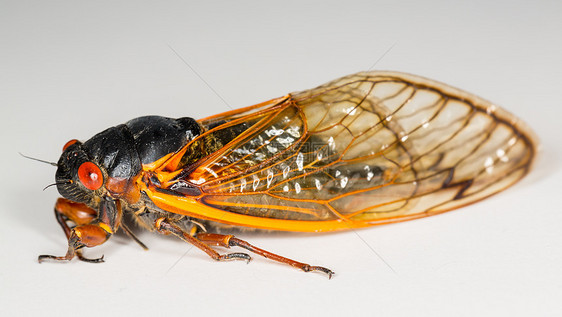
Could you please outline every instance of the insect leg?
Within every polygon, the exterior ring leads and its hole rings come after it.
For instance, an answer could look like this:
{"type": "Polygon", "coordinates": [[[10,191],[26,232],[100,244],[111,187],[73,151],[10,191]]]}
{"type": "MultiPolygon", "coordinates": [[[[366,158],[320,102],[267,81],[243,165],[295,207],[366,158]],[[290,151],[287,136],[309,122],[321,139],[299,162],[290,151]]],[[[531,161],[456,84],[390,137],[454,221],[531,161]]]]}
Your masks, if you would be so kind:
{"type": "Polygon", "coordinates": [[[208,233],[200,233],[196,235],[197,239],[207,244],[229,248],[233,246],[241,247],[249,251],[275,261],[287,264],[302,270],[305,272],[309,272],[316,271],[326,273],[330,279],[335,273],[329,269],[318,266],[314,266],[283,257],[265,250],[258,248],[243,240],[236,238],[232,235],[228,235],[208,233]]]}
{"type": "MultiPolygon", "coordinates": [[[[57,221],[63,230],[67,239],[70,243],[73,228],[69,227],[67,222],[70,221],[77,225],[83,225],[91,223],[95,219],[97,215],[96,211],[83,204],[74,202],[64,198],[58,198],[54,208],[54,211],[57,221]]],[[[42,254],[39,258],[39,262],[45,259],[53,259],[58,260],[58,258],[63,258],[59,260],[67,260],[67,257],[71,256],[71,259],[75,254],[81,261],[96,263],[103,262],[103,258],[91,259],[85,258],[82,254],[80,249],[74,249],[74,251],[64,257],[46,256],[42,254]]]]}
{"type": "MultiPolygon", "coordinates": [[[[55,205],[55,214],[56,218],[66,235],[68,240],[68,248],[66,256],[41,255],[37,258],[39,262],[49,259],[59,261],[69,261],[76,256],[81,260],[86,262],[95,263],[104,262],[102,257],[95,259],[89,259],[82,256],[81,249],[85,247],[92,247],[103,244],[113,233],[117,229],[99,219],[99,214],[94,210],[81,203],[76,203],[60,197],[55,205]],[[69,228],[68,221],[72,222],[77,226],[69,228]]],[[[120,212],[119,207],[112,201],[103,201],[100,205],[100,210],[107,214],[115,214],[120,212]]]]}
{"type": "Polygon", "coordinates": [[[128,236],[140,245],[144,250],[148,250],[148,247],[141,241],[136,236],[124,223],[121,223],[120,226],[128,236]]]}
{"type": "Polygon", "coordinates": [[[155,223],[155,228],[160,232],[164,234],[172,234],[178,237],[184,241],[189,243],[193,245],[208,254],[212,258],[217,261],[236,260],[246,260],[247,262],[251,261],[251,257],[245,253],[231,253],[222,255],[217,252],[208,245],[197,238],[193,236],[186,232],[170,220],[165,218],[158,218],[155,223]]]}
{"type": "Polygon", "coordinates": [[[106,226],[105,226],[98,222],[75,227],[70,230],[70,235],[68,241],[68,249],[65,256],[41,255],[37,258],[39,262],[49,259],[60,261],[64,260],[69,261],[76,256],[83,261],[93,263],[99,263],[104,262],[103,257],[92,259],[84,258],[80,253],[82,248],[87,247],[93,247],[104,243],[112,233],[107,231],[106,226]]]}

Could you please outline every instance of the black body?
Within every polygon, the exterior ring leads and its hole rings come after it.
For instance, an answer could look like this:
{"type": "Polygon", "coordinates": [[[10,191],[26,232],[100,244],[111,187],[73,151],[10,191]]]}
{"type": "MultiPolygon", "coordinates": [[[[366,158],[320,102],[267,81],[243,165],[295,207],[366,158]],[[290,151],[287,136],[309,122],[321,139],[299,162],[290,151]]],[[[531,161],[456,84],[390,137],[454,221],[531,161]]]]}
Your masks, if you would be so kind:
{"type": "Polygon", "coordinates": [[[109,128],[94,136],[84,143],[76,142],[65,149],[58,162],[58,168],[56,174],[56,180],[58,191],[63,197],[74,201],[88,204],[93,199],[93,192],[81,185],[76,178],[78,167],[86,161],[94,162],[102,171],[105,179],[110,178],[114,179],[127,180],[132,178],[141,172],[142,164],[147,164],[155,161],[167,154],[177,152],[190,141],[202,133],[202,129],[194,119],[186,117],[177,119],[158,116],[146,116],[133,119],[124,124],[109,128]]]}

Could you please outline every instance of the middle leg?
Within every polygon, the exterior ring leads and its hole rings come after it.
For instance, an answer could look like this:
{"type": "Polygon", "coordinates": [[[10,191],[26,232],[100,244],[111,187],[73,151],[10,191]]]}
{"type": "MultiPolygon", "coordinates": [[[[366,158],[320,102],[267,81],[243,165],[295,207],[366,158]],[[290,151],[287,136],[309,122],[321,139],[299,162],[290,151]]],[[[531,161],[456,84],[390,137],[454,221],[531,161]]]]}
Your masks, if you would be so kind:
{"type": "Polygon", "coordinates": [[[250,263],[251,258],[248,254],[244,253],[232,253],[221,255],[207,244],[193,236],[184,230],[179,226],[172,220],[163,217],[156,220],[155,225],[156,230],[164,234],[172,234],[178,237],[184,241],[189,243],[193,245],[208,254],[212,258],[217,261],[236,260],[244,260],[250,263]]]}

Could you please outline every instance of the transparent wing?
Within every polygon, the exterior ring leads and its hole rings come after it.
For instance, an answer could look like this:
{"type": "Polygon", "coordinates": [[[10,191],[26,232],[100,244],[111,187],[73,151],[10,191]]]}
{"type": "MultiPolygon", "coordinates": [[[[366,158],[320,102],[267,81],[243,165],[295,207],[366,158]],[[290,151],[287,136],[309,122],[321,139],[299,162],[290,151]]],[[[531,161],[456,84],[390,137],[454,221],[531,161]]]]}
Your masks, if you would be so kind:
{"type": "Polygon", "coordinates": [[[205,119],[200,121],[221,144],[220,149],[202,161],[182,181],[198,185],[203,194],[192,198],[202,205],[242,217],[198,215],[208,219],[239,225],[254,226],[281,230],[316,231],[352,228],[413,219],[439,213],[477,201],[512,185],[528,172],[535,153],[532,133],[514,116],[475,96],[434,81],[411,75],[389,72],[370,72],[351,75],[310,90],[299,92],[252,107],[205,119]]]}

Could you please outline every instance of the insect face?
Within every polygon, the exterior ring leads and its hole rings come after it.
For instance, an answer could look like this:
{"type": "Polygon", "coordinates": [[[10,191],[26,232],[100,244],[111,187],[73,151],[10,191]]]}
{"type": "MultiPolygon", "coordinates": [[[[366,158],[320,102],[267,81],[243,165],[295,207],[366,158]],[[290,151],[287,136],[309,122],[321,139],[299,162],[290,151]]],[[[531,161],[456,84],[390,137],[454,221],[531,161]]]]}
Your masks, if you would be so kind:
{"type": "Polygon", "coordinates": [[[74,142],[69,145],[65,145],[64,150],[57,164],[58,166],[56,176],[57,189],[62,196],[75,202],[88,203],[93,197],[94,191],[102,187],[104,180],[104,176],[100,167],[91,161],[85,151],[81,142],[73,140],[74,142]]]}

